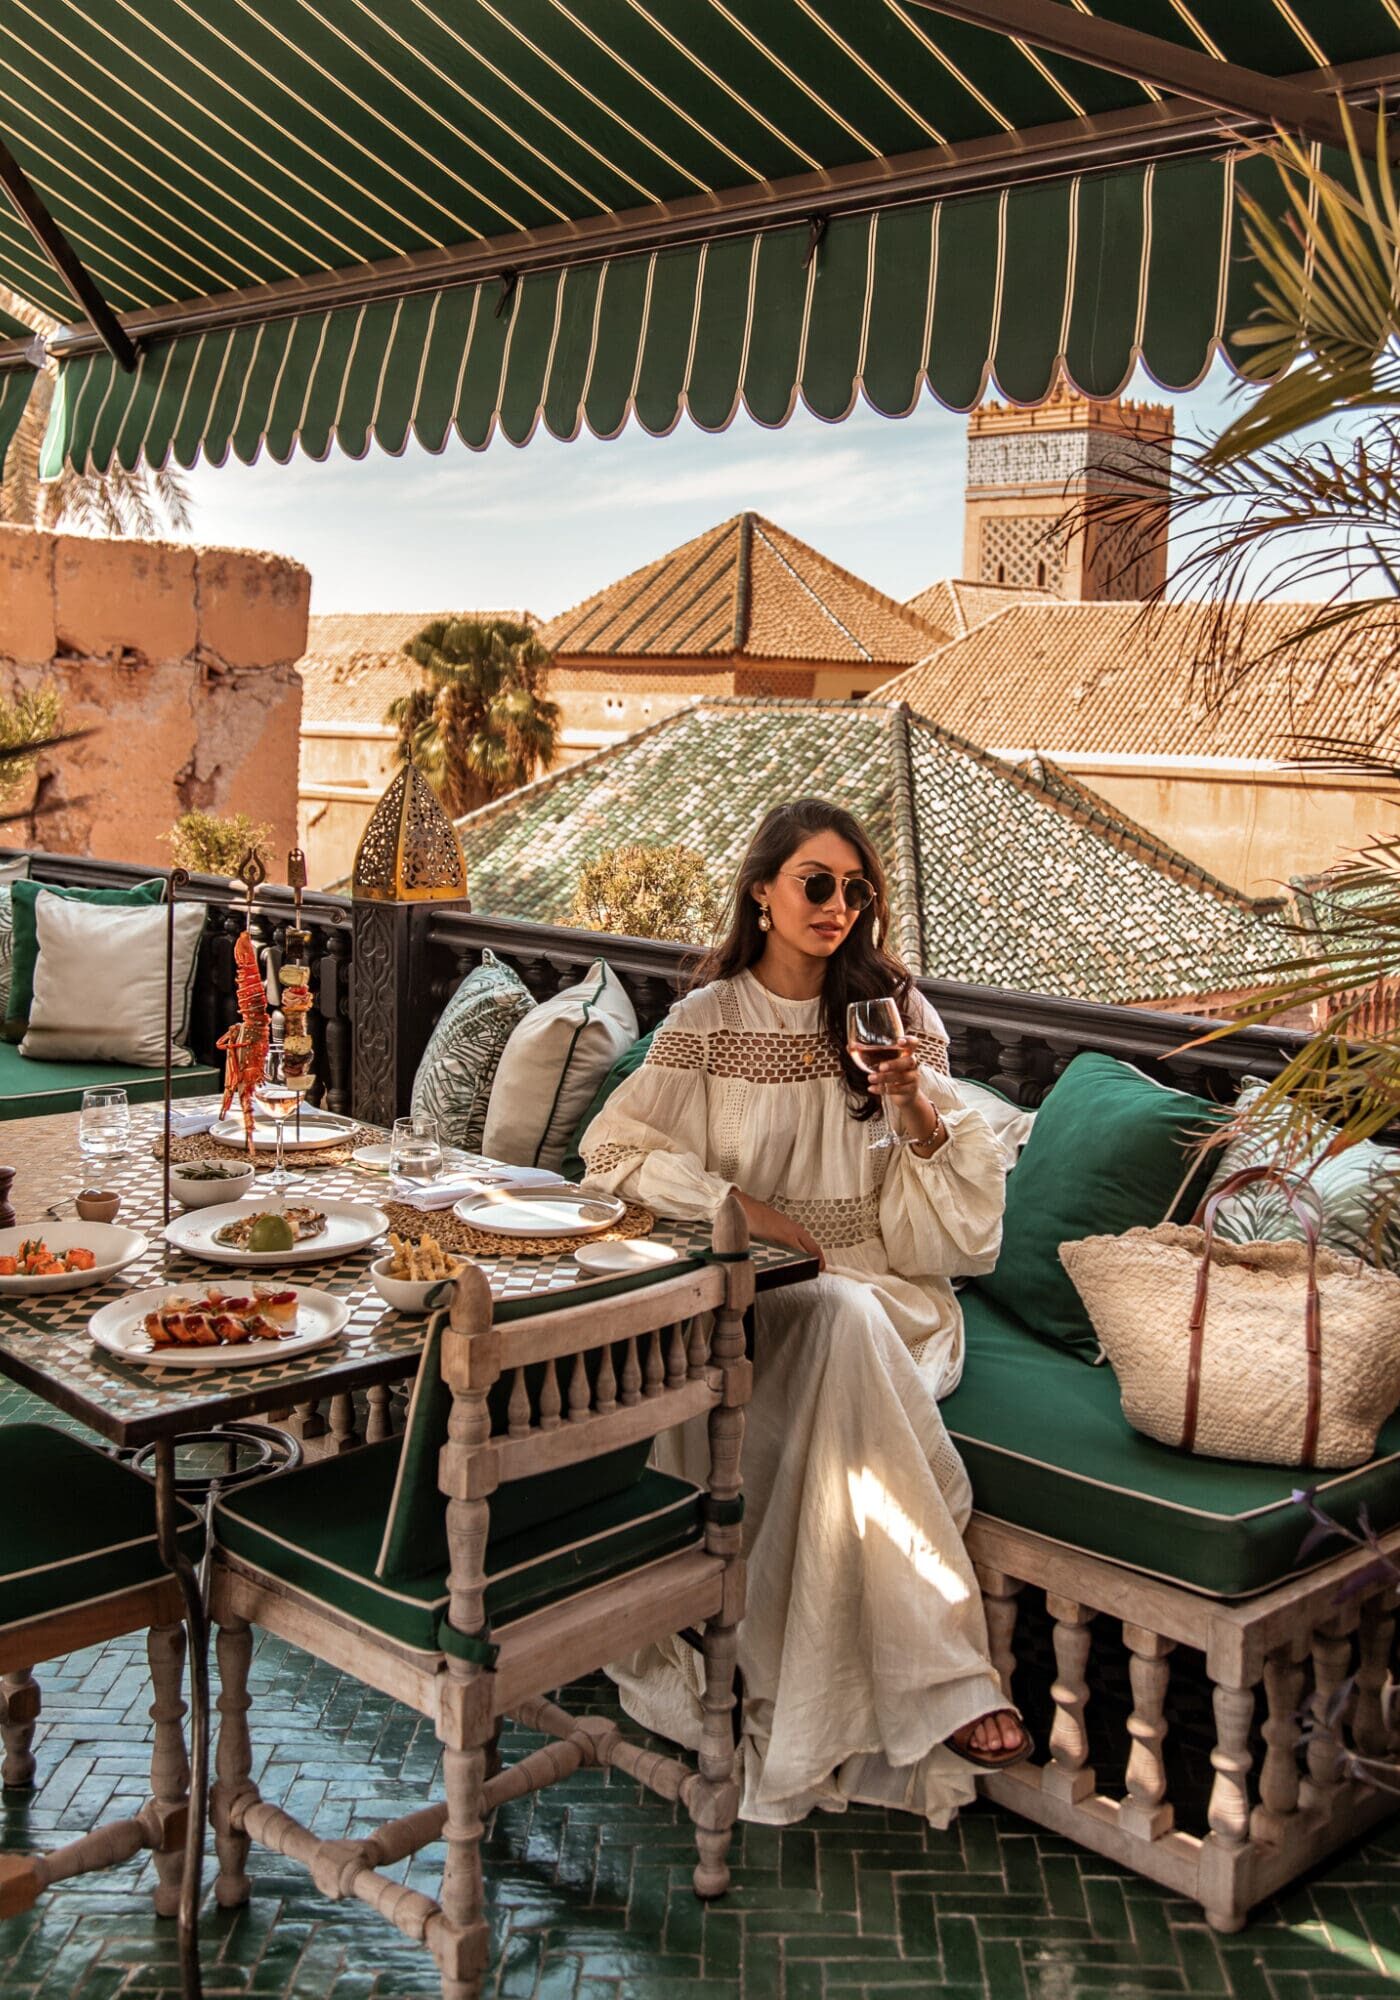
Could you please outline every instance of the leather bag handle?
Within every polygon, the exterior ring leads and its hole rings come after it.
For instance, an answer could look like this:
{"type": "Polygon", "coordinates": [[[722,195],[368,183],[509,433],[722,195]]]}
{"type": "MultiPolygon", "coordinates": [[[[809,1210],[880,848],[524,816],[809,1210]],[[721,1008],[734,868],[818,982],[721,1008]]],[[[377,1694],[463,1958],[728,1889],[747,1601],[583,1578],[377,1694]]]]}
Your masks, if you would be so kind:
{"type": "Polygon", "coordinates": [[[1189,1324],[1188,1378],[1181,1447],[1192,1450],[1198,1424],[1200,1383],[1212,1250],[1219,1206],[1243,1188],[1263,1181],[1280,1189],[1303,1233],[1308,1258],[1304,1320],[1307,1363],[1305,1421],[1302,1466],[1313,1465],[1320,1425],[1321,1380],[1320,1309],[1316,1264],[1322,1219],[1322,1205],[1314,1189],[1300,1178],[1273,1166],[1253,1166],[1231,1175],[1203,1200],[1193,1220],[1203,1231],[1204,1241],[1189,1324]]]}

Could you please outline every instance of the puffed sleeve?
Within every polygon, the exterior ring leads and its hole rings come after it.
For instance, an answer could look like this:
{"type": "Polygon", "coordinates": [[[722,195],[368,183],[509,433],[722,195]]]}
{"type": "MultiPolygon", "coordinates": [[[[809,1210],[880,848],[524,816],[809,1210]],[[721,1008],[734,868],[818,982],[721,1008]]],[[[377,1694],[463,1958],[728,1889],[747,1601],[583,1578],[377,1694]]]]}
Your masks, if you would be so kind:
{"type": "Polygon", "coordinates": [[[682,1001],[660,1028],[642,1065],[619,1085],[583,1136],[580,1149],[586,1167],[586,1186],[637,1201],[661,1215],[684,1221],[712,1221],[733,1184],[708,1169],[707,1033],[696,1021],[697,1008],[682,1001]]]}
{"type": "Polygon", "coordinates": [[[1000,1248],[1006,1170],[1003,1152],[985,1118],[964,1102],[949,1074],[946,1033],[934,1008],[915,990],[908,1010],[923,1091],[939,1113],[949,1137],[930,1157],[920,1157],[910,1146],[901,1146],[893,1156],[881,1193],[881,1231],[892,1270],[909,1278],[973,1275],[991,1270],[1000,1248]]]}

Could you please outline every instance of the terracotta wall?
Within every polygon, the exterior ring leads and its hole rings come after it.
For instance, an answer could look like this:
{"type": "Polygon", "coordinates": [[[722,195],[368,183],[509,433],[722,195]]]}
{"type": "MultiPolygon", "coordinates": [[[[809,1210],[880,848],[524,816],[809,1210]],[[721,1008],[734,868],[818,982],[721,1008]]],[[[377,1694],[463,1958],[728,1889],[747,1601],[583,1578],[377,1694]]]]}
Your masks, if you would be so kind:
{"type": "Polygon", "coordinates": [[[138,862],[169,862],[161,837],[184,810],[240,811],[273,825],[277,852],[296,842],[301,681],[293,665],[305,650],[310,580],[302,566],[276,555],[151,541],[101,539],[0,527],[0,690],[52,681],[62,697],[66,726],[93,729],[91,738],[42,759],[38,791],[49,809],[30,837],[49,849],[138,862]]]}
{"type": "Polygon", "coordinates": [[[1391,781],[1283,770],[1213,769],[1204,765],[1125,771],[1123,763],[1057,752],[1054,760],[1137,821],[1226,882],[1258,897],[1274,896],[1293,877],[1318,873],[1355,853],[1379,835],[1393,836],[1396,827],[1395,786],[1391,781]]]}

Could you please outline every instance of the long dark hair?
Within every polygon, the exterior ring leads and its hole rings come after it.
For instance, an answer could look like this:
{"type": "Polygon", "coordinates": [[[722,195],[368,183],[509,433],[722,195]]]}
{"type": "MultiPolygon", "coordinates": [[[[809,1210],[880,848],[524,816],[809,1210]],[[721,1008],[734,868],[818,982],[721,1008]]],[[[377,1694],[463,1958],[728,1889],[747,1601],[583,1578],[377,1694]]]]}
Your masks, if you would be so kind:
{"type": "Polygon", "coordinates": [[[752,893],[756,885],[771,880],[806,839],[820,832],[833,832],[856,849],[863,873],[877,892],[871,904],[861,912],[838,951],[829,959],[820,998],[823,1034],[838,1057],[852,1102],[852,1115],[865,1120],[880,1109],[868,1091],[866,1078],[849,1056],[847,1045],[847,1006],[854,1001],[894,995],[907,1022],[912,978],[907,968],[876,940],[888,933],[889,917],[885,871],[880,856],[862,823],[849,811],[821,798],[802,798],[770,809],[757,827],[741,863],[730,894],[724,933],[695,969],[689,984],[696,988],[720,979],[733,979],[756,964],[765,949],[765,934],[758,925],[759,907],[752,893]]]}

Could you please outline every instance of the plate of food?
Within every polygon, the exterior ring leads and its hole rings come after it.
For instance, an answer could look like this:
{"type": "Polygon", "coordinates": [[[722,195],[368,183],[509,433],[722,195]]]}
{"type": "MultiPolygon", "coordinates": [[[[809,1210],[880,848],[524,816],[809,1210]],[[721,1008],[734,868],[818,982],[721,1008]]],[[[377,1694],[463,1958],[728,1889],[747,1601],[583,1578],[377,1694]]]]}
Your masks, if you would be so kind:
{"type": "Polygon", "coordinates": [[[489,1194],[469,1197],[456,1203],[452,1212],[469,1226],[509,1237],[587,1237],[615,1225],[625,1214],[625,1203],[612,1196],[584,1196],[574,1189],[562,1186],[557,1193],[547,1190],[532,1195],[489,1194]]]}
{"type": "Polygon", "coordinates": [[[152,1367],[189,1369],[249,1366],[292,1358],[327,1344],[337,1336],[350,1316],[347,1302],[327,1292],[310,1288],[257,1286],[245,1291],[224,1291],[216,1287],[181,1291],[165,1286],[133,1293],[100,1309],[88,1323],[96,1344],[124,1361],[152,1367]]]}
{"type": "MultiPolygon", "coordinates": [[[[300,1129],[294,1115],[285,1121],[284,1150],[289,1153],[332,1144],[357,1128],[353,1121],[306,1106],[300,1113],[300,1129]]],[[[242,1115],[217,1118],[209,1129],[209,1136],[222,1144],[245,1150],[248,1142],[242,1115]]],[[[275,1152],[277,1142],[276,1121],[255,1116],[252,1141],[255,1151],[275,1152]]]]}
{"type": "Polygon", "coordinates": [[[148,1248],[147,1236],[119,1225],[78,1221],[69,1223],[49,1222],[0,1230],[0,1297],[72,1292],[105,1281],[148,1248]]]}
{"type": "Polygon", "coordinates": [[[388,1227],[386,1215],[369,1203],[332,1200],[284,1204],[266,1196],[253,1195],[237,1201],[189,1211],[169,1222],[164,1232],[167,1243],[184,1254],[209,1262],[254,1266],[287,1265],[343,1257],[374,1242],[388,1227]]]}

